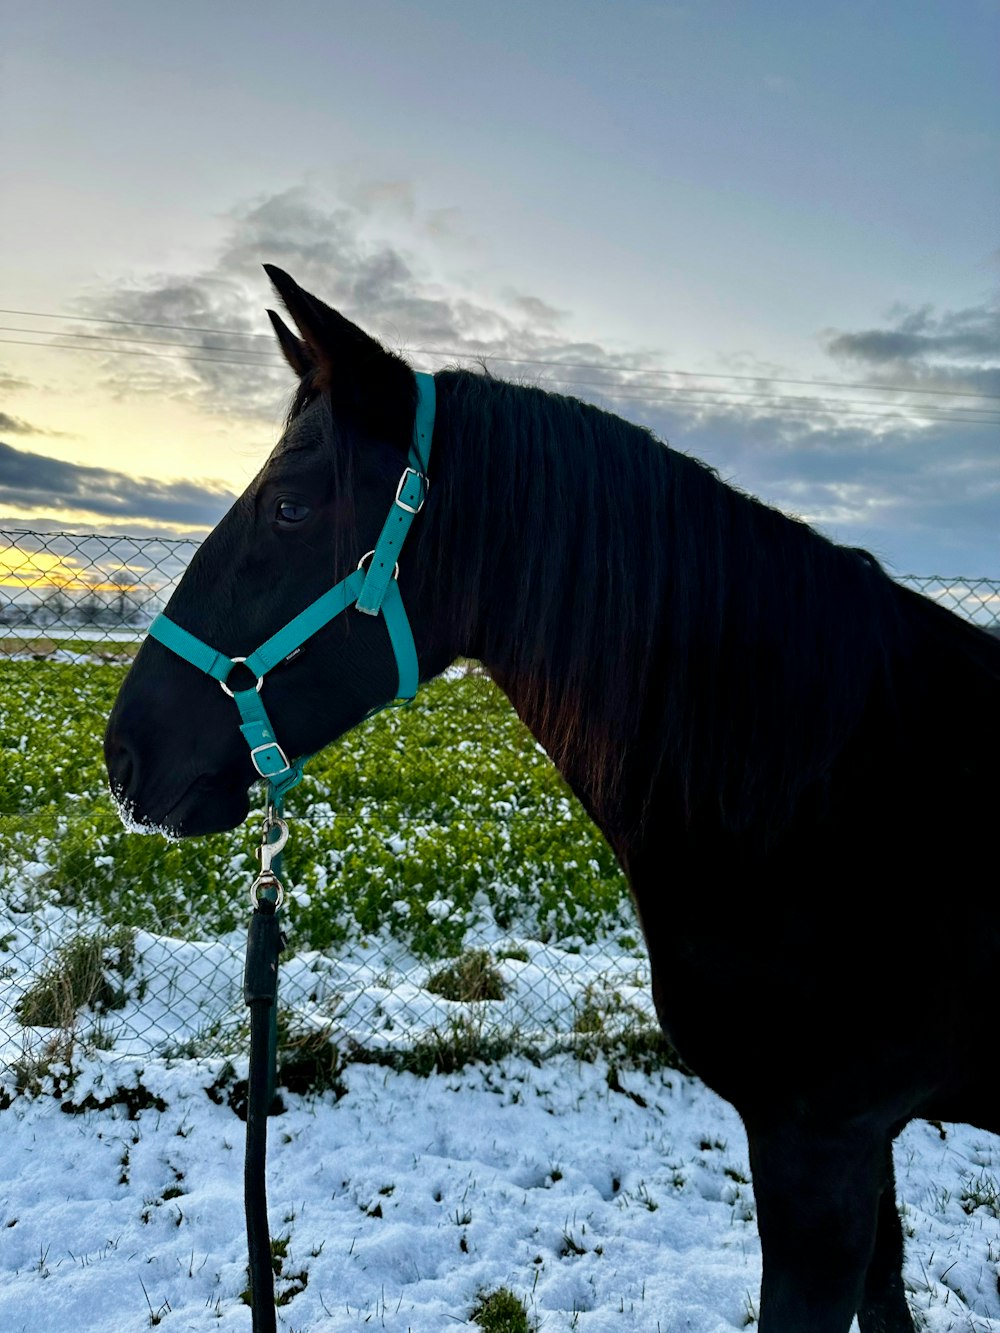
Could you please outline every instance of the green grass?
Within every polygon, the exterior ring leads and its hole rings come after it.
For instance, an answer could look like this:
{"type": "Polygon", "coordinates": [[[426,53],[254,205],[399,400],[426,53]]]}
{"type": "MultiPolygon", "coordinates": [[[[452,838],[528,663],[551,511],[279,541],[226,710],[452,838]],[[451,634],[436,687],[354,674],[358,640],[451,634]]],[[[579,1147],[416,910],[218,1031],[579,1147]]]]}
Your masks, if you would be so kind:
{"type": "Polygon", "coordinates": [[[432,974],[427,983],[427,990],[454,1002],[470,1002],[502,999],[506,993],[502,976],[488,952],[482,949],[470,949],[432,974]]]}
{"type": "Polygon", "coordinates": [[[120,662],[129,660],[135,656],[141,643],[142,633],[136,629],[134,639],[120,641],[103,637],[53,638],[43,632],[0,638],[0,657],[28,654],[38,658],[49,658],[55,653],[62,651],[92,655],[101,661],[120,662]]]}
{"type": "Polygon", "coordinates": [[[1000,1181],[994,1176],[984,1170],[974,1179],[970,1179],[962,1190],[961,1205],[964,1212],[970,1216],[978,1209],[982,1209],[994,1218],[1000,1219],[1000,1181]]]}
{"type": "Polygon", "coordinates": [[[24,1026],[66,1029],[72,1028],[80,1009],[91,1008],[98,1013],[122,1007],[125,1000],[125,982],[131,976],[134,964],[134,933],[127,927],[119,926],[109,930],[72,936],[56,950],[43,971],[21,997],[15,1008],[18,1019],[24,1026]]]}
{"type": "Polygon", "coordinates": [[[487,1333],[533,1333],[524,1304],[509,1288],[500,1288],[490,1292],[481,1294],[470,1316],[471,1322],[477,1324],[487,1333]]]}
{"type": "MultiPolygon", "coordinates": [[[[426,686],[413,707],[374,718],[311,761],[307,778],[288,800],[291,836],[284,865],[293,886],[286,913],[293,948],[326,949],[385,930],[420,957],[435,961],[459,955],[467,930],[488,915],[505,931],[540,940],[593,941],[606,932],[635,931],[624,880],[608,847],[497,688],[478,674],[426,686]]],[[[5,854],[0,870],[0,889],[14,911],[61,905],[96,914],[110,926],[121,924],[202,940],[235,929],[245,922],[245,889],[252,875],[252,829],[174,843],[125,833],[107,795],[100,741],[124,669],[119,665],[17,660],[0,663],[0,806],[5,854]]]]}

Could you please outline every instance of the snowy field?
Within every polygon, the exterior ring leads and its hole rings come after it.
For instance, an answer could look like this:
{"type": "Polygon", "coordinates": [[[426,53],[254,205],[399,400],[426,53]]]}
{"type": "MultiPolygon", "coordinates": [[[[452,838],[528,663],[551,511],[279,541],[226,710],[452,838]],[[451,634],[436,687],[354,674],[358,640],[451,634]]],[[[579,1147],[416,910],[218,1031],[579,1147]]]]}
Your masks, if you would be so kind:
{"type": "MultiPolygon", "coordinates": [[[[761,1265],[744,1135],[736,1114],[695,1081],[670,1070],[639,1074],[563,1055],[536,1065],[516,1057],[427,1079],[371,1065],[348,1065],[341,1095],[285,1096],[286,1112],[270,1121],[269,1189],[272,1237],[281,1240],[279,1328],[289,1331],[379,1329],[400,1333],[436,1333],[466,1326],[479,1294],[505,1285],[524,1299],[532,1328],[585,1333],[714,1333],[753,1326],[761,1265]]],[[[159,1326],[167,1330],[249,1330],[241,1191],[243,1126],[215,1083],[221,1068],[187,1061],[130,1066],[94,1057],[66,1099],[17,1097],[0,1115],[4,1147],[0,1177],[0,1324],[5,1333],[110,1333],[159,1326]],[[124,1101],[98,1109],[122,1087],[133,1090],[133,1120],[124,1101]]],[[[895,1152],[907,1240],[906,1281],[920,1327],[931,1331],[1000,1329],[1000,1140],[969,1128],[915,1123],[902,1136],[895,1152]]]]}
{"type": "MultiPolygon", "coordinates": [[[[483,1294],[505,1287],[522,1299],[536,1333],[717,1333],[754,1327],[761,1263],[745,1138],[737,1115],[692,1078],[623,1053],[641,1051],[651,1020],[648,969],[617,867],[540,752],[486,682],[471,675],[433,685],[413,710],[378,721],[322,755],[298,796],[287,920],[292,941],[278,990],[288,1039],[316,1033],[366,1057],[337,1071],[335,1092],[284,1095],[285,1112],[271,1120],[270,1207],[283,1331],[435,1333],[466,1327],[483,1294]],[[386,1067],[387,1054],[472,1037],[464,1052],[490,1050],[493,1030],[520,1052],[428,1078],[386,1067]],[[437,974],[477,951],[489,961],[496,998],[449,995],[437,974]],[[563,1048],[535,1063],[522,1054],[563,1048]]],[[[8,661],[0,712],[0,884],[6,904],[0,954],[0,1333],[116,1333],[151,1328],[250,1331],[241,1184],[244,1126],[230,1101],[246,1067],[226,1067],[221,1053],[242,1050],[240,984],[251,829],[179,845],[126,836],[109,801],[92,719],[107,716],[122,671],[108,664],[8,661]],[[96,938],[97,974],[78,976],[96,938]]],[[[897,1179],[907,1240],[905,1279],[921,1330],[1000,1330],[1000,1139],[966,1127],[915,1123],[896,1144],[897,1179]]]]}

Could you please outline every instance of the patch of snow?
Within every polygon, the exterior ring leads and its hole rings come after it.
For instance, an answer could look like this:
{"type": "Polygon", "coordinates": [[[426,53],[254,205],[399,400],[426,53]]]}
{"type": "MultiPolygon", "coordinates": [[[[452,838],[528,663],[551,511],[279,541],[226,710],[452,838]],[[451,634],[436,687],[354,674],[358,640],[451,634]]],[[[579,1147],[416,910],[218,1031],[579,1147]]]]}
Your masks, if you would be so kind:
{"type": "MultiPolygon", "coordinates": [[[[341,1333],[373,1326],[391,1333],[434,1333],[465,1325],[480,1290],[506,1285],[524,1298],[542,1333],[654,1333],[655,1329],[732,1333],[756,1310],[760,1257],[744,1132],[735,1112],[696,1081],[668,1070],[646,1075],[561,1056],[538,1066],[518,1058],[425,1079],[362,1064],[345,1068],[345,1096],[285,1097],[287,1111],[270,1122],[269,1179],[271,1236],[288,1239],[278,1293],[302,1287],[277,1313],[285,1333],[341,1333]]],[[[241,1194],[244,1127],[227,1104],[205,1095],[221,1066],[183,1061],[130,1067],[95,1057],[73,1091],[72,1102],[107,1100],[117,1086],[142,1086],[165,1102],[129,1118],[123,1105],[67,1115],[57,1100],[18,1098],[0,1117],[4,1146],[0,1176],[0,1326],[9,1333],[111,1333],[148,1326],[152,1313],[168,1328],[247,1330],[246,1263],[241,1194]]],[[[967,1212],[969,1187],[1000,1170],[1000,1140],[966,1127],[935,1128],[918,1122],[906,1129],[896,1148],[898,1186],[908,1232],[905,1274],[911,1302],[930,1333],[997,1328],[1000,1221],[986,1206],[967,1212]]]]}

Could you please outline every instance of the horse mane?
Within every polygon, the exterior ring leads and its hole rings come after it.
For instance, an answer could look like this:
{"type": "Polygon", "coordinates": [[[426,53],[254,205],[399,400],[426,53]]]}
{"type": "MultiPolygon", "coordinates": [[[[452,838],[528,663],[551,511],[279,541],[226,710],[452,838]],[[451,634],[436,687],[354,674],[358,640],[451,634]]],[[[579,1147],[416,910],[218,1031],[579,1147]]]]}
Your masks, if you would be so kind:
{"type": "MultiPolygon", "coordinates": [[[[772,833],[788,823],[805,791],[820,789],[875,696],[892,702],[894,665],[914,652],[916,603],[932,604],[898,587],[866,552],[838,546],[811,529],[722,482],[712,468],[663,444],[651,432],[578,400],[463,370],[438,372],[438,418],[427,528],[436,534],[420,570],[431,592],[445,590],[468,652],[482,660],[605,830],[634,831],[665,782],[679,800],[687,825],[772,833]]],[[[979,652],[988,636],[933,606],[949,633],[971,632],[979,652]]],[[[1000,650],[992,660],[1000,680],[1000,650]]]]}

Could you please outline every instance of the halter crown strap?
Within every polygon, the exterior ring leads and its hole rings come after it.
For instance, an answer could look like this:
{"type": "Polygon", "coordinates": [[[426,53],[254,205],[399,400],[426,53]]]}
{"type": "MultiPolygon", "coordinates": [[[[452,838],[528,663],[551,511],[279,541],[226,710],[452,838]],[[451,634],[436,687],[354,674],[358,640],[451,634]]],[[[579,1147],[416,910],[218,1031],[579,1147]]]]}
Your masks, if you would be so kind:
{"type": "Polygon", "coordinates": [[[365,581],[356,604],[359,611],[372,615],[378,614],[393,576],[399,553],[414,518],[426,500],[428,486],[426,471],[433,431],[436,399],[433,376],[418,375],[418,397],[412,442],[409,452],[409,464],[398,482],[393,508],[386,520],[373,552],[365,581]]]}
{"type": "Polygon", "coordinates": [[[319,597],[248,656],[232,658],[211,647],[161,613],[151,622],[148,635],[218,682],[232,696],[240,714],[240,729],[248,745],[255,770],[269,782],[272,800],[279,799],[301,779],[308,756],[290,762],[279,743],[260,694],[265,675],[323,627],[352,605],[366,614],[383,617],[397,666],[398,684],[396,698],[372,710],[369,716],[387,707],[411,701],[419,685],[419,666],[412,631],[396,581],[397,558],[412,522],[426,500],[428,485],[426,470],[432,441],[435,411],[435,387],[432,375],[416,372],[418,398],[408,464],[399,481],[392,509],[387,517],[366,570],[360,567],[319,597]],[[232,690],[226,682],[237,663],[243,663],[257,678],[254,687],[232,690]]]}

